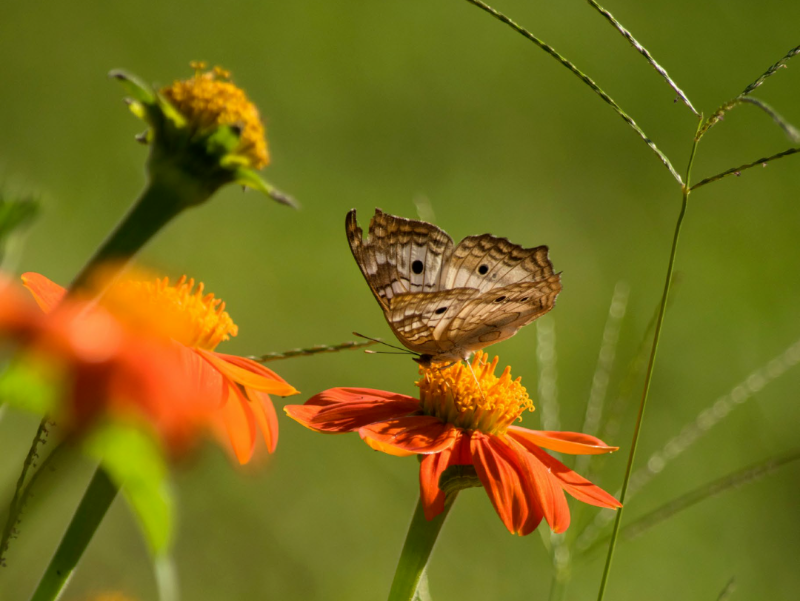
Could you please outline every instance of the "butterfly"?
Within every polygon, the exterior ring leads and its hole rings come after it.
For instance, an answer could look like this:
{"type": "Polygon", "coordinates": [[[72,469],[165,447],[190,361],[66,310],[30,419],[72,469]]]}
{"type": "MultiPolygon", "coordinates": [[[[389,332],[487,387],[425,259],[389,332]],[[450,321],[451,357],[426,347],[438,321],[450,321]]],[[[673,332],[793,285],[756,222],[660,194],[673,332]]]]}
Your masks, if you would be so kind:
{"type": "Polygon", "coordinates": [[[346,216],[346,232],[352,253],[366,281],[382,309],[389,325],[401,343],[420,357],[414,360],[424,365],[467,360],[474,351],[511,337],[521,328],[551,310],[561,289],[560,274],[554,273],[546,245],[528,249],[489,234],[465,237],[456,247],[448,234],[434,224],[391,215],[376,209],[365,241],[353,208],[346,216]]]}

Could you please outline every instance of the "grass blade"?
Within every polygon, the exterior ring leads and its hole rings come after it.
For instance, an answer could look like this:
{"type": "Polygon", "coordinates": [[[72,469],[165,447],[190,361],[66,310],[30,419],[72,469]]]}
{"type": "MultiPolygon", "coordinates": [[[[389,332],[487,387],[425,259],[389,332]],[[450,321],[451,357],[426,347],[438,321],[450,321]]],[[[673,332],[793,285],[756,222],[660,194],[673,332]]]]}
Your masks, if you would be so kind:
{"type": "Polygon", "coordinates": [[[667,503],[632,522],[622,529],[621,535],[627,540],[636,538],[651,528],[665,521],[671,517],[701,502],[743,485],[748,484],[776,471],[780,468],[795,461],[800,460],[800,448],[766,460],[739,470],[697,488],[667,503]]]}
{"type": "MultiPolygon", "coordinates": [[[[683,427],[679,434],[671,438],[661,449],[650,456],[645,466],[632,474],[628,500],[639,491],[672,460],[681,454],[699,439],[702,435],[728,415],[735,407],[744,403],[752,396],[800,362],[800,340],[797,340],[779,355],[761,367],[752,372],[746,379],[736,385],[727,393],[701,412],[694,421],[683,427]]],[[[576,548],[582,552],[594,547],[597,540],[604,528],[615,518],[614,511],[601,511],[596,515],[595,519],[579,536],[576,542],[576,548]]]]}

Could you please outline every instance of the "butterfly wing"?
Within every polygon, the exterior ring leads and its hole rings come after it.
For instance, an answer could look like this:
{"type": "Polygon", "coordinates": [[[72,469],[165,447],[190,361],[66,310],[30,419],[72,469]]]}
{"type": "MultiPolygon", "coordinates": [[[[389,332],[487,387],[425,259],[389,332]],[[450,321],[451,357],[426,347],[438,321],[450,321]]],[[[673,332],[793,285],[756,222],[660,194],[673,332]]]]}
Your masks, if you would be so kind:
{"type": "Polygon", "coordinates": [[[442,274],[442,266],[446,264],[454,245],[452,239],[441,229],[426,222],[394,216],[377,209],[370,223],[368,237],[364,241],[362,231],[357,222],[355,208],[348,213],[346,220],[346,230],[352,253],[368,284],[387,316],[392,299],[401,294],[433,292],[440,290],[440,278],[442,274]]]}
{"type": "Polygon", "coordinates": [[[448,341],[465,350],[466,354],[511,337],[520,329],[551,310],[561,289],[560,275],[554,274],[546,278],[535,282],[522,282],[502,287],[497,287],[464,303],[456,314],[448,321],[439,323],[433,334],[434,338],[443,342],[448,341]]]}
{"type": "Polygon", "coordinates": [[[435,356],[448,353],[458,346],[459,340],[437,337],[437,330],[452,321],[452,317],[460,314],[465,305],[476,298],[480,294],[476,289],[466,288],[452,289],[424,294],[416,293],[401,294],[392,299],[391,308],[386,314],[387,321],[397,337],[406,347],[416,352],[435,356]]]}
{"type": "Polygon", "coordinates": [[[533,282],[547,279],[553,275],[553,268],[548,256],[548,247],[542,246],[528,249],[510,242],[505,238],[485,234],[465,238],[459,243],[450,257],[442,282],[442,290],[461,287],[472,287],[484,292],[500,287],[523,282],[533,282]]]}
{"type": "Polygon", "coordinates": [[[488,234],[464,238],[455,249],[452,239],[441,229],[426,222],[389,215],[377,209],[370,223],[367,240],[358,224],[355,209],[347,214],[346,229],[352,253],[369,286],[382,308],[389,324],[400,341],[412,351],[431,356],[434,362],[466,358],[471,352],[512,336],[521,328],[552,309],[561,287],[559,275],[554,273],[546,245],[528,249],[488,234]]]}

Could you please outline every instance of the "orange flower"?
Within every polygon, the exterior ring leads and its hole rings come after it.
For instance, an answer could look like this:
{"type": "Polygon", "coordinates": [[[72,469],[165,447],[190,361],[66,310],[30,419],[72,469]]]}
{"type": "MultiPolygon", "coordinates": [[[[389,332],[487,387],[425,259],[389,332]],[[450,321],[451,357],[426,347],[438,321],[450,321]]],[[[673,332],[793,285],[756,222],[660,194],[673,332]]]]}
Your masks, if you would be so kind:
{"type": "MultiPolygon", "coordinates": [[[[40,300],[52,307],[59,303],[58,309],[43,315],[21,289],[0,277],[0,333],[23,347],[26,351],[20,360],[54,379],[64,392],[57,407],[48,407],[67,431],[82,432],[100,418],[106,410],[128,418],[145,419],[156,431],[169,447],[176,450],[184,446],[201,420],[203,410],[208,410],[207,394],[174,376],[184,368],[191,377],[191,368],[175,350],[175,346],[148,334],[138,333],[124,326],[107,311],[80,300],[60,302],[63,292],[49,297],[55,290],[44,291],[40,300]]],[[[192,376],[189,384],[199,380],[192,376]]]]}
{"type": "Polygon", "coordinates": [[[450,466],[473,466],[499,516],[510,532],[525,535],[533,531],[544,517],[554,532],[562,532],[569,526],[570,516],[564,492],[588,504],[615,509],[622,506],[615,498],[568,468],[542,449],[571,454],[600,454],[616,451],[595,437],[579,433],[535,431],[512,425],[526,409],[533,410],[533,406],[519,378],[512,380],[508,366],[499,378],[494,374],[499,358],[489,363],[486,354],[479,351],[472,362],[473,374],[466,365],[420,367],[420,398],[372,389],[334,388],[314,396],[303,405],[287,405],[285,410],[289,416],[312,430],[329,433],[357,432],[371,448],[395,455],[423,455],[420,466],[420,493],[427,520],[432,519],[444,510],[445,493],[440,486],[440,480],[450,466]]]}
{"type": "MultiPolygon", "coordinates": [[[[268,451],[272,452],[277,444],[278,430],[277,418],[269,394],[284,396],[298,394],[295,389],[272,371],[249,359],[215,352],[216,345],[237,333],[238,329],[224,309],[224,304],[212,294],[203,294],[203,283],[196,286],[193,280],[183,277],[174,285],[170,285],[167,278],[145,281],[128,279],[112,285],[100,300],[102,308],[126,323],[130,329],[167,331],[177,344],[172,345],[180,355],[183,368],[181,381],[190,381],[192,388],[202,391],[202,396],[214,399],[212,425],[228,439],[239,462],[243,464],[249,461],[254,451],[257,427],[261,429],[268,451]]],[[[25,273],[23,281],[43,310],[49,313],[60,301],[66,290],[39,274],[25,273]]]]}

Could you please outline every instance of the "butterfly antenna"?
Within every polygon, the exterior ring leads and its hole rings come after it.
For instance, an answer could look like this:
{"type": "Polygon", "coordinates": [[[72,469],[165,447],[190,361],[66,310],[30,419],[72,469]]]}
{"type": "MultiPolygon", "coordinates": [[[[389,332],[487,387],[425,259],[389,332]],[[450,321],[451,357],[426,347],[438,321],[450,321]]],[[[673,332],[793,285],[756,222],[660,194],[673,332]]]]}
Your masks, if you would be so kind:
{"type": "MultiPolygon", "coordinates": [[[[410,354],[420,356],[420,353],[415,352],[410,350],[387,343],[380,339],[372,338],[354,331],[352,335],[372,341],[376,343],[384,345],[402,352],[404,354],[410,354]]],[[[372,350],[371,354],[375,354],[377,352],[372,350]]],[[[381,353],[384,354],[389,354],[387,353],[381,353]]]]}

